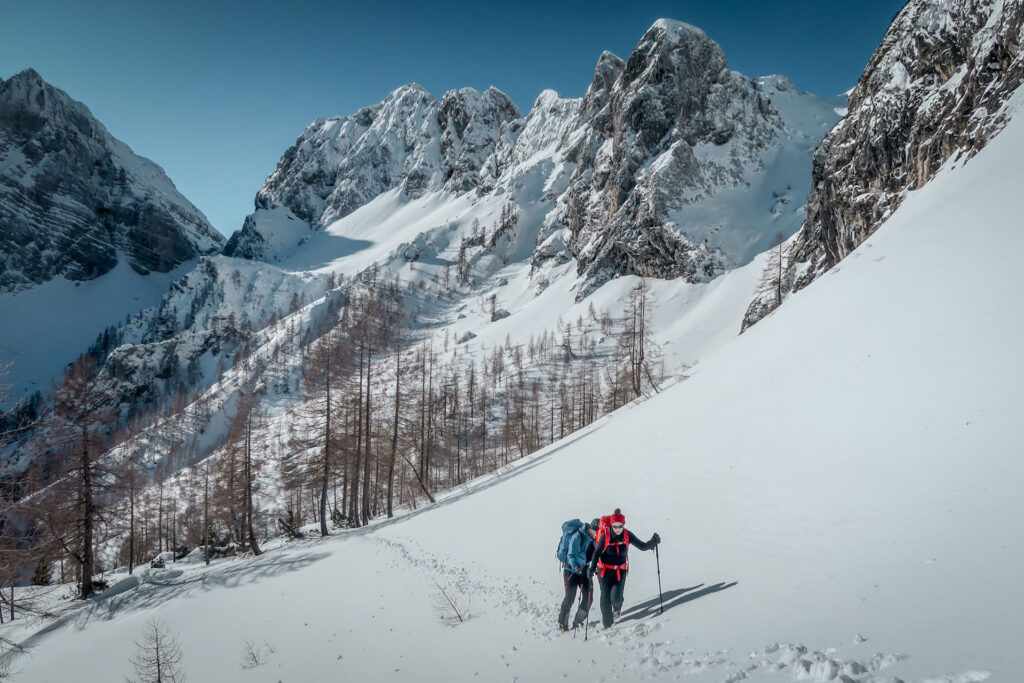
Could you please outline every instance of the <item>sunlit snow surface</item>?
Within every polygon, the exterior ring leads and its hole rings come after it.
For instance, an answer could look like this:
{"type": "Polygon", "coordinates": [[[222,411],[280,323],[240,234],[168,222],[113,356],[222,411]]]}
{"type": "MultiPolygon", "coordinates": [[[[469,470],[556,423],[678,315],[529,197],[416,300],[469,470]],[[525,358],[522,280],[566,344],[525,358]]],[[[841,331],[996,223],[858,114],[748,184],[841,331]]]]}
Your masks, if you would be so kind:
{"type": "MultiPolygon", "coordinates": [[[[962,168],[947,168],[907,200],[880,230],[829,274],[794,296],[777,312],[697,365],[689,377],[646,402],[630,406],[436,506],[364,530],[272,548],[264,557],[145,572],[142,586],[68,610],[53,628],[32,638],[35,654],[16,663],[25,681],[120,680],[132,673],[128,660],[148,618],[158,616],[179,635],[190,681],[400,680],[405,681],[671,680],[714,681],[844,680],[863,681],[1012,681],[1022,679],[1022,532],[1024,366],[1020,362],[1023,233],[1019,228],[1020,149],[1024,149],[1024,118],[1019,115],[990,145],[962,168]],[[579,634],[557,635],[554,621],[562,584],[553,552],[562,520],[609,512],[621,506],[634,534],[661,533],[661,582],[671,606],[663,615],[579,634]],[[469,621],[452,628],[438,619],[435,581],[468,607],[469,621]],[[266,649],[266,662],[254,670],[241,667],[246,640],[266,649]]],[[[653,554],[632,550],[625,611],[656,599],[658,585],[653,554]]],[[[25,637],[42,625],[16,621],[4,634],[25,637]]]]}

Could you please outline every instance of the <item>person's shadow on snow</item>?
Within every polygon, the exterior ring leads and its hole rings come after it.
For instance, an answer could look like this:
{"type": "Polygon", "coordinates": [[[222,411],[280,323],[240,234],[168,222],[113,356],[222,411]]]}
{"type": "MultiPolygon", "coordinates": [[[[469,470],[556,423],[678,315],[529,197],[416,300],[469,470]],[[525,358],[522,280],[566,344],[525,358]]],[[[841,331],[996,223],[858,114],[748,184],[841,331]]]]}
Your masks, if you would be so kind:
{"type": "Polygon", "coordinates": [[[728,583],[721,582],[702,589],[703,583],[692,587],[675,589],[663,593],[661,599],[657,596],[623,610],[618,622],[642,619],[659,614],[662,610],[666,611],[672,608],[697,599],[733,587],[739,583],[735,581],[728,583]]]}

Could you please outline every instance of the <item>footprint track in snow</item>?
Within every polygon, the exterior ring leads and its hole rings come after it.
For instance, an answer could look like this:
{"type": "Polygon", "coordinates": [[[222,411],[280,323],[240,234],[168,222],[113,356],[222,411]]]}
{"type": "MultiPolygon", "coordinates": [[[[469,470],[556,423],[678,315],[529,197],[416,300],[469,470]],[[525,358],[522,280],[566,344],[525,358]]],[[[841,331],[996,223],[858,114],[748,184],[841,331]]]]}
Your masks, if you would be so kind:
{"type": "MultiPolygon", "coordinates": [[[[908,658],[906,654],[866,653],[862,656],[839,656],[835,647],[815,651],[802,644],[774,643],[750,654],[745,663],[731,658],[728,650],[699,654],[692,650],[673,648],[671,641],[657,638],[665,623],[657,621],[615,625],[609,630],[598,629],[591,636],[592,644],[615,648],[623,655],[616,658],[603,678],[639,680],[705,673],[713,669],[724,669],[722,683],[736,683],[788,673],[793,680],[850,683],[911,683],[885,673],[886,669],[908,658]]],[[[421,548],[410,549],[412,543],[373,535],[364,538],[398,554],[406,564],[440,577],[445,588],[465,597],[484,598],[486,603],[505,610],[507,614],[526,618],[529,624],[527,634],[539,640],[550,641],[564,637],[553,629],[558,609],[554,602],[541,604],[530,598],[520,585],[497,580],[484,570],[451,564],[421,548]]],[[[988,671],[969,671],[924,679],[921,683],[979,683],[991,677],[988,671]]],[[[858,633],[852,647],[863,647],[868,640],[858,633]]]]}

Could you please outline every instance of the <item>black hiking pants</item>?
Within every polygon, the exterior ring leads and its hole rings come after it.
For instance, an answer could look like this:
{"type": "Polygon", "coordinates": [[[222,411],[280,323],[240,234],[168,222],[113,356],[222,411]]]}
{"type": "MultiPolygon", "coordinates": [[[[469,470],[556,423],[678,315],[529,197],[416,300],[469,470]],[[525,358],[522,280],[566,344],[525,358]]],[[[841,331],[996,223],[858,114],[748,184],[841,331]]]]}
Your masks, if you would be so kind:
{"type": "Polygon", "coordinates": [[[612,569],[599,570],[597,574],[601,588],[600,608],[604,627],[610,627],[614,620],[614,613],[621,611],[624,598],[623,596],[624,584],[627,576],[628,570],[619,571],[612,569]]]}
{"type": "Polygon", "coordinates": [[[565,587],[565,595],[562,602],[559,614],[559,624],[568,628],[568,616],[576,597],[577,587],[581,589],[581,602],[573,621],[574,627],[584,622],[587,617],[593,598],[593,586],[589,577],[584,573],[578,573],[565,570],[563,578],[565,587]]]}

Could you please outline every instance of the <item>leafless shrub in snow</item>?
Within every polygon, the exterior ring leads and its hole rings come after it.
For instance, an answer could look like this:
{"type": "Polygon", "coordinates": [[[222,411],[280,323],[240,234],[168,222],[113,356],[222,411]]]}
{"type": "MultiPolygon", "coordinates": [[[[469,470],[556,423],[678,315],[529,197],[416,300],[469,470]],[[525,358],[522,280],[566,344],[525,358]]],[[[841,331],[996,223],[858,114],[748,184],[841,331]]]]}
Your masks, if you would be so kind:
{"type": "Polygon", "coordinates": [[[263,645],[257,645],[251,640],[247,640],[243,652],[241,666],[244,669],[251,669],[256,668],[264,664],[269,656],[276,651],[270,644],[265,641],[263,645]]]}
{"type": "Polygon", "coordinates": [[[436,606],[442,623],[451,626],[457,626],[470,618],[471,601],[445,589],[435,579],[434,584],[438,591],[435,597],[436,606]]]}
{"type": "Polygon", "coordinates": [[[177,637],[172,634],[167,624],[154,618],[148,622],[141,642],[136,641],[136,653],[130,660],[134,667],[137,678],[132,683],[181,683],[186,679],[180,668],[182,653],[177,637]]]}
{"type": "Polygon", "coordinates": [[[0,643],[0,681],[5,681],[10,680],[14,677],[15,673],[13,669],[13,661],[15,656],[19,653],[15,647],[9,647],[0,643]]]}

